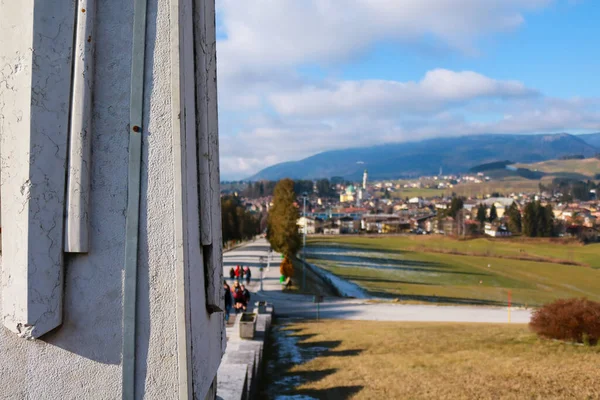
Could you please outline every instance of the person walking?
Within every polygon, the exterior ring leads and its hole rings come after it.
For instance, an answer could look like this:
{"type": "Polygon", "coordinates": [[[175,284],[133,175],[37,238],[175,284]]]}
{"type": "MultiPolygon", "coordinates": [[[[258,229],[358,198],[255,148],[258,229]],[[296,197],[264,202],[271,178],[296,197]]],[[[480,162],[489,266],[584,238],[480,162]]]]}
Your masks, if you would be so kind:
{"type": "Polygon", "coordinates": [[[244,298],[242,290],[240,287],[239,283],[236,281],[234,285],[234,294],[233,292],[234,307],[236,314],[244,310],[244,298]]]}
{"type": "Polygon", "coordinates": [[[249,285],[251,280],[251,269],[249,267],[245,267],[246,271],[245,270],[246,281],[246,285],[249,285]]]}
{"type": "Polygon", "coordinates": [[[235,276],[236,280],[238,280],[239,282],[240,276],[240,267],[241,266],[237,265],[234,271],[235,276]]]}
{"type": "Polygon", "coordinates": [[[233,298],[230,286],[228,285],[226,281],[224,281],[224,285],[225,307],[225,321],[228,322],[233,304],[233,298]]]}
{"type": "Polygon", "coordinates": [[[229,275],[232,282],[232,284],[235,279],[235,271],[233,267],[232,266],[229,272],[229,275]]]}
{"type": "Polygon", "coordinates": [[[246,311],[247,309],[247,305],[249,304],[250,300],[250,293],[244,285],[243,284],[240,286],[243,298],[243,310],[246,311]]]}

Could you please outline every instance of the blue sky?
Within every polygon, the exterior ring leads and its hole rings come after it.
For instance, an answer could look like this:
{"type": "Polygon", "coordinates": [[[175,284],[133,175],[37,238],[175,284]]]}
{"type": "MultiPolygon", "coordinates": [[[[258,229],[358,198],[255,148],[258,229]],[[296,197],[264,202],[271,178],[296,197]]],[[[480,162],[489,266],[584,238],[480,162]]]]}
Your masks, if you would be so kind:
{"type": "Polygon", "coordinates": [[[593,44],[600,36],[600,3],[588,0],[217,0],[219,94],[222,179],[241,179],[277,162],[299,159],[325,150],[455,135],[486,133],[600,132],[600,79],[596,79],[600,66],[600,53],[593,44]]]}

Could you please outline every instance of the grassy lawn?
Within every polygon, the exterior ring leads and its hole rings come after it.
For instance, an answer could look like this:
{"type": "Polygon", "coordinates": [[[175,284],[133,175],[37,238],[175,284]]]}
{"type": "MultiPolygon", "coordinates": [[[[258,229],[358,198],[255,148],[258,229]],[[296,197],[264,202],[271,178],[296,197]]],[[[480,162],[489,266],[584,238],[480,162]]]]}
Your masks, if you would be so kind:
{"type": "MultiPolygon", "coordinates": [[[[293,257],[292,261],[294,268],[294,278],[292,278],[292,286],[285,290],[291,293],[302,294],[330,296],[335,296],[337,295],[332,288],[322,281],[320,277],[316,275],[308,268],[304,271],[304,264],[298,259],[293,257]],[[306,273],[306,281],[304,291],[302,288],[302,281],[304,272],[306,273]]],[[[275,264],[276,269],[280,267],[275,264]]]]}
{"type": "Polygon", "coordinates": [[[558,298],[573,297],[586,297],[600,302],[600,245],[559,244],[548,241],[478,239],[465,241],[435,236],[416,236],[364,237],[351,236],[312,238],[308,241],[310,246],[308,256],[309,261],[361,286],[377,297],[392,298],[409,301],[490,305],[503,305],[507,303],[508,290],[512,291],[512,302],[517,305],[536,306],[558,298]],[[582,266],[560,264],[565,262],[586,265],[582,266]]]}
{"type": "Polygon", "coordinates": [[[598,366],[600,347],[586,347],[539,339],[524,325],[378,322],[370,321],[323,321],[319,322],[296,323],[276,328],[272,335],[276,336],[267,358],[268,385],[261,398],[293,395],[321,399],[562,399],[570,398],[585,399],[600,398],[600,370],[598,366]]]}

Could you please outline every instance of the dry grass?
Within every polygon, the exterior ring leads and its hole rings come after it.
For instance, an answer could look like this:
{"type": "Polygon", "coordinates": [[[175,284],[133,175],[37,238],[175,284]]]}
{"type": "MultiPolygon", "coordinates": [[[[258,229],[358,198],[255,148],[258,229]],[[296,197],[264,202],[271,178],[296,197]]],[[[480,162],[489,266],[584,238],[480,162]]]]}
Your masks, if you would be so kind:
{"type": "Polygon", "coordinates": [[[600,169],[600,160],[593,158],[588,159],[580,160],[551,160],[543,162],[531,164],[517,164],[515,167],[526,168],[551,174],[566,173],[578,174],[589,177],[591,180],[600,169]]]}
{"type": "Polygon", "coordinates": [[[317,349],[308,360],[298,365],[276,365],[271,369],[290,381],[289,393],[324,399],[591,399],[600,398],[600,371],[598,364],[600,357],[600,347],[587,347],[539,339],[524,325],[425,323],[409,323],[361,321],[323,321],[292,324],[286,327],[288,334],[297,336],[299,349],[317,349]]]}

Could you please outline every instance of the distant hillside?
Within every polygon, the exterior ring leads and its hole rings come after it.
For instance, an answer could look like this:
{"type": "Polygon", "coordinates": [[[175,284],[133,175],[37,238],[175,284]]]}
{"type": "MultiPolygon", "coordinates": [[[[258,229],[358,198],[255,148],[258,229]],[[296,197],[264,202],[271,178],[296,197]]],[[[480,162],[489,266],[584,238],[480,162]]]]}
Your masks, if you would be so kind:
{"type": "Polygon", "coordinates": [[[578,135],[580,138],[589,144],[595,147],[600,149],[600,133],[592,133],[594,134],[590,134],[578,135]]]}
{"type": "MultiPolygon", "coordinates": [[[[323,152],[299,161],[286,162],[266,168],[248,179],[253,180],[267,179],[276,180],[287,177],[295,179],[313,179],[326,177],[339,176],[349,179],[360,179],[365,168],[372,179],[385,179],[431,175],[437,175],[441,167],[444,173],[462,173],[477,165],[509,159],[519,163],[533,163],[578,154],[590,157],[600,152],[599,148],[588,143],[579,136],[564,134],[546,135],[499,135],[493,134],[424,140],[416,142],[386,144],[364,148],[355,148],[323,152]]],[[[591,139],[595,139],[594,135],[587,135],[591,139]]]]}
{"type": "Polygon", "coordinates": [[[596,158],[589,158],[584,160],[552,160],[531,164],[516,164],[515,167],[526,169],[543,174],[548,176],[577,179],[585,180],[590,179],[594,179],[600,172],[600,160],[596,158]]]}

